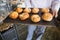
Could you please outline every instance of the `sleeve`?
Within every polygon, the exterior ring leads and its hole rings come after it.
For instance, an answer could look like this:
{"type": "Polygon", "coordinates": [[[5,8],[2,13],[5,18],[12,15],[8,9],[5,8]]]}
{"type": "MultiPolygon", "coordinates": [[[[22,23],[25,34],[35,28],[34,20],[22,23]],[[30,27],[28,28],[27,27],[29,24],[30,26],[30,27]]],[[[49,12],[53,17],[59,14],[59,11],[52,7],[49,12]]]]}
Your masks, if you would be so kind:
{"type": "Polygon", "coordinates": [[[60,7],[60,0],[54,0],[52,3],[52,11],[55,10],[58,12],[58,11],[60,7]]]}
{"type": "Polygon", "coordinates": [[[27,7],[31,8],[31,0],[25,0],[25,7],[27,7]]]}

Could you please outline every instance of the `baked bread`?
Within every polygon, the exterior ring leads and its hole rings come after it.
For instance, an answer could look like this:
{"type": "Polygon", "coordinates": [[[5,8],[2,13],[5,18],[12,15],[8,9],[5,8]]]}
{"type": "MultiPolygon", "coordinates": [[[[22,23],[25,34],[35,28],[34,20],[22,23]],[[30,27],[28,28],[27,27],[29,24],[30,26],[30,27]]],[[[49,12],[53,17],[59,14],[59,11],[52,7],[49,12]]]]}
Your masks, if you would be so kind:
{"type": "Polygon", "coordinates": [[[20,13],[24,10],[22,8],[18,7],[17,6],[16,10],[19,14],[20,13]]]}
{"type": "Polygon", "coordinates": [[[29,18],[29,14],[27,13],[23,13],[19,15],[19,19],[21,20],[25,20],[29,18]]]}
{"type": "Polygon", "coordinates": [[[39,9],[37,8],[33,8],[32,11],[32,13],[38,13],[39,11],[39,9]]]}
{"type": "Polygon", "coordinates": [[[24,11],[26,13],[30,13],[31,11],[31,9],[29,8],[25,8],[24,11]]]}
{"type": "Polygon", "coordinates": [[[51,21],[53,19],[53,15],[50,13],[45,13],[42,15],[42,19],[45,21],[51,21]]]}
{"type": "Polygon", "coordinates": [[[35,15],[35,14],[31,16],[31,20],[36,23],[37,21],[38,23],[41,19],[39,15],[35,15]]]}
{"type": "Polygon", "coordinates": [[[42,8],[42,12],[45,13],[49,12],[49,9],[47,8],[42,8]]]}
{"type": "Polygon", "coordinates": [[[19,14],[15,11],[14,11],[10,13],[9,17],[13,19],[17,19],[18,15],[19,14]]]}

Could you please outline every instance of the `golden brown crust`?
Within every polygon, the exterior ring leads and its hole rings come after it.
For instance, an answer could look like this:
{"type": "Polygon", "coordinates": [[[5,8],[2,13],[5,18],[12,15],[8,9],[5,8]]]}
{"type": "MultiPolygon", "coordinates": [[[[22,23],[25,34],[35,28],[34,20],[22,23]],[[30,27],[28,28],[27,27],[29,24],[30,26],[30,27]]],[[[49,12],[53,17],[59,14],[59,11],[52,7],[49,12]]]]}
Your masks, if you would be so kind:
{"type": "Polygon", "coordinates": [[[10,13],[12,14],[9,15],[9,17],[13,19],[17,19],[18,15],[18,13],[14,11],[10,13]]]}
{"type": "Polygon", "coordinates": [[[49,10],[48,8],[42,8],[42,12],[46,13],[50,11],[49,10]]]}
{"type": "Polygon", "coordinates": [[[39,9],[37,8],[33,8],[32,11],[32,13],[38,13],[39,11],[39,9]]]}
{"type": "Polygon", "coordinates": [[[20,13],[24,10],[23,9],[19,7],[15,10],[19,13],[20,13]]]}
{"type": "Polygon", "coordinates": [[[32,15],[31,18],[32,21],[35,22],[39,22],[41,19],[39,15],[32,15]]]}
{"type": "Polygon", "coordinates": [[[23,13],[19,15],[19,19],[21,20],[25,20],[29,18],[29,14],[27,13],[23,13]]]}
{"type": "Polygon", "coordinates": [[[42,15],[42,19],[45,21],[51,21],[53,19],[53,15],[50,13],[45,13],[42,15]]]}
{"type": "Polygon", "coordinates": [[[24,11],[26,13],[30,13],[31,11],[31,9],[29,8],[25,8],[24,11]]]}

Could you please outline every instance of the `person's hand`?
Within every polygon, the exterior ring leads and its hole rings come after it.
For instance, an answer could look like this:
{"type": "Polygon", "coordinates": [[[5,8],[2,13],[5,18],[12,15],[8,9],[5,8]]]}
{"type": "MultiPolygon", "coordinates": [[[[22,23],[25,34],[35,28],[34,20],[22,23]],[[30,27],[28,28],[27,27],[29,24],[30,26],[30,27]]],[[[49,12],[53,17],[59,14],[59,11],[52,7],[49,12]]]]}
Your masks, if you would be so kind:
{"type": "Polygon", "coordinates": [[[53,17],[57,18],[58,16],[58,12],[55,10],[53,10],[52,13],[53,13],[53,17]]]}

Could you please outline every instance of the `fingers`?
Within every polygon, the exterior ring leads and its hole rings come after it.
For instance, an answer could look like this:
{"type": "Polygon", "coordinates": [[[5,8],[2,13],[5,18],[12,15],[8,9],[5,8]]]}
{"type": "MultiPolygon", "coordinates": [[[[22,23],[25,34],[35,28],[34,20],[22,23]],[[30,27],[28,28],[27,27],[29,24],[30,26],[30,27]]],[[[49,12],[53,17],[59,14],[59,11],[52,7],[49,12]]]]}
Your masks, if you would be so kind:
{"type": "Polygon", "coordinates": [[[53,17],[57,18],[58,17],[58,13],[55,11],[53,11],[53,17]]]}
{"type": "Polygon", "coordinates": [[[59,17],[58,16],[58,13],[55,13],[55,18],[59,17]]]}
{"type": "Polygon", "coordinates": [[[53,18],[55,16],[55,12],[51,12],[53,13],[53,18]]]}

